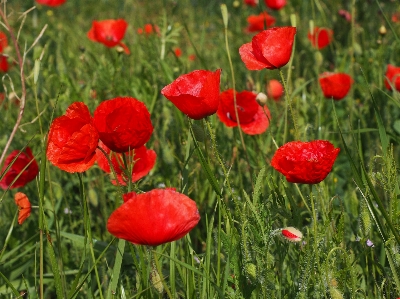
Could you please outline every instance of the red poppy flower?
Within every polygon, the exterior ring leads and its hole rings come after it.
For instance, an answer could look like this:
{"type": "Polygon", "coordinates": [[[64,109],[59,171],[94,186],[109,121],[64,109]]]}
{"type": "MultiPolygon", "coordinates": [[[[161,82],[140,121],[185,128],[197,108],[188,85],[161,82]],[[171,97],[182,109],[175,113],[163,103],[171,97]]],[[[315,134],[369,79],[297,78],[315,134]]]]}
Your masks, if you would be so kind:
{"type": "Polygon", "coordinates": [[[315,184],[324,180],[331,170],[337,156],[339,154],[340,148],[335,148],[329,141],[321,140],[316,140],[310,142],[292,141],[280,147],[275,153],[271,161],[271,164],[274,168],[285,176],[287,181],[293,183],[315,184]]]}
{"type": "Polygon", "coordinates": [[[112,213],[108,220],[107,227],[108,231],[115,236],[135,244],[155,246],[180,239],[196,226],[200,219],[200,216],[195,202],[185,195],[177,192],[171,189],[155,189],[149,192],[141,194],[137,194],[134,192],[124,194],[124,203],[112,213]]]}
{"type": "Polygon", "coordinates": [[[122,47],[127,55],[131,53],[125,44],[121,42],[125,34],[128,24],[125,20],[121,19],[116,20],[110,19],[109,20],[97,21],[92,21],[92,26],[87,35],[90,40],[101,43],[108,47],[114,47],[118,45],[122,47]]]}
{"type": "Polygon", "coordinates": [[[269,81],[267,85],[267,94],[268,98],[271,98],[276,101],[280,101],[279,100],[282,96],[284,92],[284,89],[282,85],[278,80],[273,79],[269,81]]]}
{"type": "Polygon", "coordinates": [[[247,28],[247,32],[258,32],[262,31],[266,28],[272,26],[275,22],[275,18],[269,15],[265,12],[262,12],[258,15],[250,15],[247,19],[248,24],[249,24],[247,28]]]}
{"type": "Polygon", "coordinates": [[[258,5],[259,1],[260,0],[244,0],[244,2],[246,5],[254,7],[258,5]]]}
{"type": "Polygon", "coordinates": [[[30,148],[26,146],[25,151],[21,152],[17,150],[12,151],[7,157],[4,165],[0,175],[2,178],[0,182],[0,187],[5,190],[8,189],[12,189],[25,186],[29,182],[33,180],[37,175],[39,171],[39,168],[30,148]],[[16,180],[13,184],[13,182],[16,178],[16,180]]]}
{"type": "Polygon", "coordinates": [[[397,67],[390,64],[388,64],[387,69],[385,76],[385,82],[384,80],[385,85],[388,90],[392,90],[392,86],[398,91],[400,91],[400,67],[397,67]]]}
{"type": "Polygon", "coordinates": [[[150,115],[145,105],[137,99],[130,97],[119,97],[104,101],[97,107],[94,113],[94,124],[99,134],[100,140],[109,148],[113,151],[119,153],[127,152],[130,150],[138,148],[144,145],[150,138],[153,131],[153,127],[151,122],[150,115]]]}
{"type": "MultiPolygon", "coordinates": [[[[246,91],[236,92],[236,103],[240,126],[244,133],[251,135],[261,134],[266,131],[269,125],[270,113],[266,106],[262,107],[257,103],[256,98],[257,95],[252,92],[246,91]]],[[[238,126],[234,105],[234,94],[233,88],[220,93],[220,103],[218,108],[217,115],[224,124],[229,127],[234,127],[238,126]]]]}
{"type": "Polygon", "coordinates": [[[323,28],[315,27],[313,32],[309,32],[308,34],[308,38],[311,42],[313,46],[314,47],[318,49],[322,49],[329,45],[333,39],[333,30],[327,28],[323,28]]]}
{"type": "Polygon", "coordinates": [[[179,48],[175,48],[174,51],[174,55],[175,53],[176,57],[179,57],[177,58],[181,57],[182,53],[182,50],[179,48]]]}
{"type": "Polygon", "coordinates": [[[44,5],[54,7],[59,6],[65,3],[67,1],[65,0],[36,0],[36,2],[42,5],[44,5]]]}
{"type": "Polygon", "coordinates": [[[21,226],[25,220],[30,216],[31,210],[31,206],[30,202],[28,198],[25,194],[21,192],[17,192],[14,197],[15,202],[19,209],[19,211],[18,222],[21,226]]]}
{"type": "Polygon", "coordinates": [[[285,6],[286,4],[286,0],[265,0],[265,2],[266,6],[270,8],[275,10],[279,10],[285,6]]]}
{"type": "Polygon", "coordinates": [[[83,172],[89,169],[95,163],[95,151],[97,147],[99,136],[97,131],[93,124],[93,120],[87,106],[81,102],[75,102],[68,107],[64,116],[60,116],[53,121],[51,125],[48,137],[47,156],[48,160],[54,165],[62,170],[69,172],[83,172]]]}
{"type": "Polygon", "coordinates": [[[214,72],[203,70],[197,70],[179,77],[173,82],[162,89],[161,93],[177,107],[181,111],[189,117],[198,120],[217,112],[218,107],[220,87],[220,76],[221,70],[219,69],[214,72]]]}
{"type": "Polygon", "coordinates": [[[188,56],[188,60],[191,61],[197,60],[196,59],[196,55],[195,54],[191,54],[188,56]]]}
{"type": "Polygon", "coordinates": [[[7,72],[9,68],[8,59],[7,61],[7,56],[0,54],[0,71],[5,72],[7,72]]]}
{"type": "Polygon", "coordinates": [[[290,58],[294,40],[294,36],[296,33],[296,27],[275,27],[263,31],[253,37],[252,42],[244,44],[238,49],[242,60],[249,70],[260,70],[264,68],[270,69],[274,69],[282,67],[287,64],[290,58]]]}
{"type": "Polygon", "coordinates": [[[8,40],[6,34],[0,31],[0,52],[1,54],[8,45],[8,40]]]}
{"type": "MultiPolygon", "coordinates": [[[[131,178],[132,176],[132,183],[137,181],[148,174],[155,164],[156,158],[156,154],[154,150],[148,149],[144,146],[138,148],[133,150],[128,153],[125,153],[126,159],[131,161],[134,163],[132,168],[132,165],[128,165],[128,169],[132,169],[131,178]]],[[[127,185],[126,171],[128,171],[125,167],[121,153],[115,153],[111,152],[109,148],[100,141],[98,146],[101,148],[108,154],[111,161],[118,180],[121,185],[127,185]]],[[[104,155],[104,153],[97,148],[96,155],[97,163],[102,170],[108,173],[112,173],[110,167],[108,160],[104,155]]],[[[112,179],[112,182],[115,186],[116,181],[112,179]]]]}
{"type": "Polygon", "coordinates": [[[399,23],[400,21],[400,12],[396,12],[392,14],[391,18],[392,22],[397,23],[399,23]]]}
{"type": "Polygon", "coordinates": [[[343,99],[349,91],[354,80],[348,75],[344,73],[332,73],[326,72],[321,74],[319,78],[319,83],[325,97],[330,99],[339,100],[343,99]]]}

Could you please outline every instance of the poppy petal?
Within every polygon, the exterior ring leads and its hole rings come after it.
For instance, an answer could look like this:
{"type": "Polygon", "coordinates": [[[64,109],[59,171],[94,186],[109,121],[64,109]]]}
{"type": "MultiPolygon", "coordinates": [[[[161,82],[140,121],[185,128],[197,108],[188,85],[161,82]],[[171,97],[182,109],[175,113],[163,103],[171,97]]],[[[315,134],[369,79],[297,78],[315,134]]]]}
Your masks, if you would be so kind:
{"type": "Polygon", "coordinates": [[[107,227],[108,231],[115,236],[135,244],[155,246],[180,239],[196,226],[200,218],[200,216],[195,202],[185,195],[170,189],[156,189],[143,194],[129,193],[124,195],[124,203],[112,213],[108,220],[107,227]]]}

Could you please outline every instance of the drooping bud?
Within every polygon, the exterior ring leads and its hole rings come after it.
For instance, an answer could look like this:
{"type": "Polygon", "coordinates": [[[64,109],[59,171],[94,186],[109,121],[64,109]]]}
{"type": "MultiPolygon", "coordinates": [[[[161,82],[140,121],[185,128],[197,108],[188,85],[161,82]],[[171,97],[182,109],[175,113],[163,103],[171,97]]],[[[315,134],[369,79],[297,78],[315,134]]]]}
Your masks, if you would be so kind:
{"type": "Polygon", "coordinates": [[[293,227],[285,227],[287,228],[283,228],[281,232],[282,232],[282,236],[287,240],[291,242],[297,242],[301,241],[303,236],[301,232],[297,229],[293,227]]]}

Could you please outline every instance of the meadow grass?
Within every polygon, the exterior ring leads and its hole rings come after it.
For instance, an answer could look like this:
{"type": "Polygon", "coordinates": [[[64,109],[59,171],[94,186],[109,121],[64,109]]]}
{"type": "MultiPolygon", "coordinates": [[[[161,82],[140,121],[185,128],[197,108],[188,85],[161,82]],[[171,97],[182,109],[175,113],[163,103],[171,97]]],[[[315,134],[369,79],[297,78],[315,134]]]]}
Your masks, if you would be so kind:
{"type": "MultiPolygon", "coordinates": [[[[267,104],[271,112],[271,124],[265,133],[253,136],[241,134],[237,128],[228,128],[214,115],[199,121],[190,120],[160,94],[160,90],[180,75],[197,69],[222,70],[221,91],[231,88],[264,92],[267,79],[282,79],[278,70],[248,71],[237,52],[241,45],[250,41],[253,35],[245,32],[247,16],[266,10],[263,1],[255,8],[246,7],[241,1],[198,1],[69,0],[57,9],[38,5],[23,18],[19,16],[36,4],[32,1],[14,0],[1,5],[15,34],[19,33],[18,43],[23,55],[47,25],[37,44],[24,57],[26,105],[21,124],[8,151],[30,146],[40,166],[40,174],[36,180],[17,190],[26,193],[34,207],[30,216],[22,226],[18,225],[13,189],[0,193],[1,213],[0,298],[395,298],[400,297],[399,181],[398,166],[400,131],[400,94],[386,90],[383,83],[387,64],[400,65],[400,24],[390,21],[391,14],[400,8],[395,1],[356,1],[288,0],[287,6],[279,11],[268,11],[277,19],[276,26],[296,25],[297,31],[291,62],[281,70],[287,85],[286,97],[278,102],[269,100],[267,104]],[[92,113],[101,101],[119,96],[132,96],[145,103],[151,114],[154,132],[147,146],[157,152],[156,165],[148,175],[130,188],[136,191],[146,191],[162,187],[173,187],[196,201],[201,217],[199,224],[183,239],[155,247],[134,245],[114,238],[106,229],[107,217],[122,203],[120,190],[110,183],[110,177],[96,166],[81,174],[68,174],[45,161],[46,135],[52,119],[61,115],[72,102],[83,101],[92,113]],[[341,150],[331,172],[323,182],[313,185],[288,183],[269,163],[277,147],[296,139],[307,141],[318,139],[328,140],[341,150]],[[92,20],[124,18],[129,24],[124,40],[132,53],[128,55],[89,40],[87,36],[92,20]],[[325,99],[319,87],[318,75],[326,71],[346,72],[356,81],[349,94],[341,102],[325,99]],[[310,24],[334,29],[334,40],[326,49],[314,49],[306,37],[310,24]],[[294,226],[303,233],[303,242],[291,243],[282,238],[281,228],[294,226]],[[147,23],[159,26],[161,34],[141,35],[136,32],[147,23]],[[354,21],[348,22],[337,13],[340,8],[353,13],[354,21]],[[228,19],[223,20],[220,4],[226,4],[228,19]],[[177,58],[173,52],[179,46],[183,55],[177,58]],[[383,24],[388,32],[382,36],[378,30],[383,24]]],[[[19,112],[11,97],[22,92],[19,66],[15,63],[2,78],[6,100],[0,105],[0,150],[4,149],[19,112]]],[[[9,58],[16,61],[16,51],[10,41],[9,58]]]]}

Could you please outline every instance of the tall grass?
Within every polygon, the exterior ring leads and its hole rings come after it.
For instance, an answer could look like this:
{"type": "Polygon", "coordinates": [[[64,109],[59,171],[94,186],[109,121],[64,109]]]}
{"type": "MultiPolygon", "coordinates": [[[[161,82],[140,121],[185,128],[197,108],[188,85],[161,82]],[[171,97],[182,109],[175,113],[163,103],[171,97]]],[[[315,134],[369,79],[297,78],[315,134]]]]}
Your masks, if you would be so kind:
{"type": "MultiPolygon", "coordinates": [[[[239,57],[238,48],[253,36],[244,32],[247,16],[265,9],[263,1],[255,8],[246,7],[241,1],[226,1],[225,23],[220,8],[221,1],[154,1],[68,0],[65,5],[52,9],[39,5],[27,14],[23,24],[19,15],[34,5],[33,1],[13,0],[1,6],[16,34],[20,30],[18,42],[22,55],[39,36],[37,43],[23,60],[26,89],[26,104],[21,124],[8,151],[30,145],[40,165],[40,177],[19,190],[27,194],[35,208],[22,227],[16,223],[16,206],[13,201],[14,190],[6,190],[0,196],[1,206],[0,297],[9,298],[353,298],[400,298],[399,205],[399,93],[386,91],[383,83],[386,64],[400,65],[400,25],[390,21],[391,13],[400,10],[398,3],[387,1],[309,1],[291,0],[283,10],[270,13],[277,18],[276,26],[287,26],[295,22],[297,29],[295,48],[290,65],[281,69],[282,77],[287,83],[286,98],[278,102],[268,101],[272,121],[266,133],[254,137],[224,126],[215,115],[200,121],[189,120],[159,93],[162,88],[180,75],[196,69],[222,69],[221,91],[232,88],[265,92],[266,80],[282,78],[277,70],[248,71],[239,57]],[[196,201],[201,217],[199,225],[181,240],[155,247],[138,246],[112,237],[106,229],[107,218],[122,202],[119,190],[96,165],[81,175],[66,173],[45,162],[46,134],[53,118],[62,115],[71,102],[84,101],[92,112],[100,102],[118,96],[132,96],[145,103],[151,114],[154,132],[147,146],[157,152],[157,164],[150,174],[132,186],[132,190],[145,191],[165,186],[174,187],[196,201]],[[277,146],[296,139],[304,141],[324,138],[342,149],[332,171],[324,181],[315,185],[291,184],[269,165],[277,146]],[[86,36],[92,20],[124,18],[130,24],[124,40],[132,52],[129,56],[89,40],[86,36]],[[339,71],[351,74],[355,81],[351,93],[342,101],[325,100],[318,85],[318,75],[325,71],[339,71]],[[311,21],[319,27],[328,27],[334,29],[334,41],[327,49],[313,50],[306,36],[311,21]],[[290,243],[281,236],[281,228],[294,226],[305,235],[301,243],[290,243]],[[160,35],[138,35],[136,29],[150,23],[160,26],[160,35]],[[338,9],[346,9],[354,15],[354,22],[347,22],[338,15],[338,9]],[[378,33],[382,24],[389,30],[385,36],[378,33]],[[173,54],[177,46],[184,53],[178,58],[173,54]],[[195,61],[189,60],[191,54],[197,55],[195,61]]],[[[20,67],[16,64],[2,77],[6,101],[1,104],[0,149],[4,149],[19,112],[12,100],[12,90],[21,95],[20,67]]],[[[8,51],[11,59],[16,61],[16,52],[11,42],[8,51]]]]}

